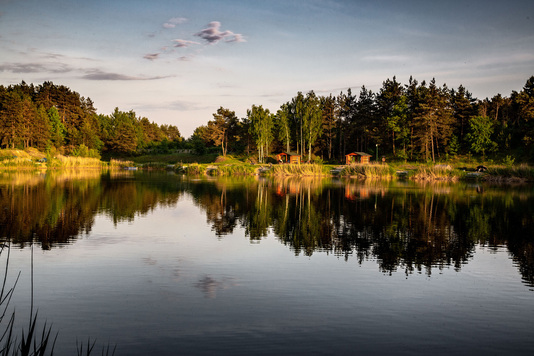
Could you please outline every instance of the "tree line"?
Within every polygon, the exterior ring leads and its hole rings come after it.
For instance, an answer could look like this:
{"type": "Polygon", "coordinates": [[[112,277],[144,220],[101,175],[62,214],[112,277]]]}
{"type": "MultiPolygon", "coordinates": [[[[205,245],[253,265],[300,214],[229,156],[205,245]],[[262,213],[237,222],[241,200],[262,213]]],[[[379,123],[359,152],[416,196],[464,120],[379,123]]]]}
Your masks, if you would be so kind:
{"type": "Polygon", "coordinates": [[[245,118],[238,120],[234,111],[220,107],[207,124],[197,128],[189,141],[199,153],[210,147],[220,147],[223,156],[228,152],[257,154],[260,162],[272,152],[286,151],[302,155],[304,160],[313,161],[319,159],[332,162],[342,162],[345,154],[356,151],[385,155],[393,159],[428,161],[444,160],[459,155],[473,155],[485,157],[488,153],[496,157],[508,154],[507,160],[513,159],[512,155],[526,161],[534,161],[534,75],[528,79],[520,92],[513,91],[509,97],[502,97],[500,93],[490,99],[478,100],[462,85],[455,89],[449,89],[446,85],[438,86],[434,80],[419,82],[411,76],[407,85],[398,82],[395,77],[385,80],[376,94],[362,85],[359,94],[354,94],[350,89],[335,96],[318,96],[312,91],[305,94],[299,93],[273,113],[261,106],[252,105],[245,118]]]}
{"type": "Polygon", "coordinates": [[[531,76],[519,92],[514,91],[507,98],[499,94],[483,100],[476,99],[462,84],[456,89],[436,85],[435,80],[419,82],[411,76],[407,84],[398,83],[396,77],[386,79],[376,94],[363,85],[357,95],[350,89],[337,95],[319,96],[314,91],[300,92],[273,112],[261,105],[252,105],[244,118],[239,119],[233,111],[221,106],[206,124],[196,128],[192,136],[185,141],[176,126],[155,124],[144,117],[137,117],[134,111],[123,112],[117,108],[109,115],[97,114],[92,101],[64,86],[46,82],[37,86],[22,83],[5,87],[0,85],[0,148],[35,147],[42,150],[57,150],[66,154],[98,156],[102,153],[140,153],[147,150],[165,152],[172,148],[190,148],[199,154],[211,151],[236,154],[257,155],[259,162],[264,162],[271,153],[284,151],[301,155],[304,161],[343,162],[345,154],[352,152],[364,152],[399,160],[428,161],[444,160],[459,155],[491,156],[511,160],[534,161],[534,76],[531,76]]]}
{"type": "Polygon", "coordinates": [[[97,114],[91,99],[83,97],[65,86],[46,82],[38,86],[28,85],[23,80],[20,84],[0,87],[0,148],[20,149],[32,147],[49,152],[54,150],[66,154],[97,157],[106,152],[129,154],[148,149],[167,149],[174,146],[180,146],[183,140],[177,127],[172,125],[159,125],[143,117],[137,117],[134,111],[124,112],[116,108],[111,115],[97,114]]]}

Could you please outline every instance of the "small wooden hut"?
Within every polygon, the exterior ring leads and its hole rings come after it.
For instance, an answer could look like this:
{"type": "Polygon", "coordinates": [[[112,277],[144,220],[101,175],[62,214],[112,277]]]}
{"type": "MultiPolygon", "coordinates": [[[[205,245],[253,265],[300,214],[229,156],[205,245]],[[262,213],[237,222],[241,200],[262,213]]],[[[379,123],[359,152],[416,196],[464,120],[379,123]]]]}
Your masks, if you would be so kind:
{"type": "Polygon", "coordinates": [[[371,155],[366,153],[360,152],[352,152],[354,153],[347,154],[346,157],[346,164],[348,165],[354,163],[365,164],[369,164],[371,155]]]}
{"type": "Polygon", "coordinates": [[[299,155],[282,152],[282,153],[277,154],[276,158],[278,163],[282,163],[281,164],[285,163],[296,164],[300,164],[301,162],[301,156],[299,155]]]}

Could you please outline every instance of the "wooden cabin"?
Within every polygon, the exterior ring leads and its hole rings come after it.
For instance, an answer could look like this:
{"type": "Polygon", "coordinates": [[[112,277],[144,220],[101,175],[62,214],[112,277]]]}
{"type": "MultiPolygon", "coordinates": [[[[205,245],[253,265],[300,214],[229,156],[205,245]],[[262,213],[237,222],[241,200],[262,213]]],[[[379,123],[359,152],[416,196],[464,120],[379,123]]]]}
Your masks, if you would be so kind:
{"type": "Polygon", "coordinates": [[[356,163],[363,164],[368,164],[370,161],[371,155],[366,153],[360,152],[352,152],[354,153],[347,154],[346,157],[346,163],[347,165],[356,163]]]}
{"type": "Polygon", "coordinates": [[[277,154],[276,158],[277,162],[282,164],[285,163],[296,164],[300,164],[301,162],[301,157],[302,156],[293,154],[283,152],[278,154],[277,154]]]}

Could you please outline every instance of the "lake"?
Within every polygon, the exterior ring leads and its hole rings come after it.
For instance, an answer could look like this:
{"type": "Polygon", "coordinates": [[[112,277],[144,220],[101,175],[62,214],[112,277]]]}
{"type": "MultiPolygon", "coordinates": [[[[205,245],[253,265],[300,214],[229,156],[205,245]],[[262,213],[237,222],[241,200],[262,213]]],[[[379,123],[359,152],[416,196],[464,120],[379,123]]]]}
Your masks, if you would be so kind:
{"type": "Polygon", "coordinates": [[[32,174],[14,173],[0,175],[0,238],[11,246],[1,252],[2,267],[9,260],[7,286],[12,285],[21,271],[9,308],[15,308],[17,328],[27,325],[32,299],[41,327],[46,321],[58,335],[55,355],[76,355],[77,343],[96,340],[95,355],[108,345],[117,346],[115,355],[221,355],[422,354],[453,355],[496,354],[531,355],[534,348],[534,185],[502,185],[363,181],[334,179],[190,178],[168,173],[75,171],[32,174]]]}

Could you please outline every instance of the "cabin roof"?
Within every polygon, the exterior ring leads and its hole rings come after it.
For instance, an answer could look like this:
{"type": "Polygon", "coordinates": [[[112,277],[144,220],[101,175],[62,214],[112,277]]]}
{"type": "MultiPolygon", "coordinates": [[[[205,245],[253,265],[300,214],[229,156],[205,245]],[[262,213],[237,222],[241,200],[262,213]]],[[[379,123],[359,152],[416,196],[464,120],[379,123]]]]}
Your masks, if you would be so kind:
{"type": "Polygon", "coordinates": [[[346,155],[347,156],[370,156],[372,155],[364,152],[353,152],[346,155]]]}

